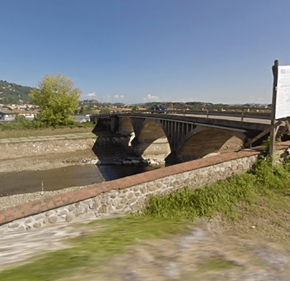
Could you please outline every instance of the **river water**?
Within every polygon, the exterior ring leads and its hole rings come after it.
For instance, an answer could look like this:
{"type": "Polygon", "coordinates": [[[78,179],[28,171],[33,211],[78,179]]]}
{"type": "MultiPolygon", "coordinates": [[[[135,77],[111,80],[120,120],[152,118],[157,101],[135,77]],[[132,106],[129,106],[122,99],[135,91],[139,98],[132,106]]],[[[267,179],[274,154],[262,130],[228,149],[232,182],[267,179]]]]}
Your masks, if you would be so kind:
{"type": "Polygon", "coordinates": [[[42,181],[44,190],[49,191],[62,189],[67,187],[78,186],[82,186],[113,180],[124,177],[152,170],[155,169],[149,166],[103,165],[98,166],[96,165],[76,165],[61,168],[37,171],[26,171],[6,173],[0,174],[0,196],[3,196],[19,194],[35,192],[42,190],[42,181]]]}

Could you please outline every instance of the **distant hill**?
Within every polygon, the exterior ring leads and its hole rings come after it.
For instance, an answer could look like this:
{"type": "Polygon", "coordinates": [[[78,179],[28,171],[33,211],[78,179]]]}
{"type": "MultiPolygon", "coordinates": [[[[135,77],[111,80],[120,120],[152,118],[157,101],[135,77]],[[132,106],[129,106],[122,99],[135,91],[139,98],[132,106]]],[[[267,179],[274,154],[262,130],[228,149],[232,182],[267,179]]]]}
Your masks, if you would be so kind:
{"type": "Polygon", "coordinates": [[[30,103],[34,103],[30,97],[28,95],[33,88],[12,83],[6,81],[0,80],[0,103],[3,104],[11,104],[30,103]]]}

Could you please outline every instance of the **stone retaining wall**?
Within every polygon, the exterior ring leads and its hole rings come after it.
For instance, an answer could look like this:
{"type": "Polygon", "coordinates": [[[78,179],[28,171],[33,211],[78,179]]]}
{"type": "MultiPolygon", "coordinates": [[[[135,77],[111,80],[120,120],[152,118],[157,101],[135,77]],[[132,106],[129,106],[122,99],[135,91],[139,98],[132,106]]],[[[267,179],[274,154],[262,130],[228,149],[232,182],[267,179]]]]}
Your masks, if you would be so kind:
{"type": "MultiPolygon", "coordinates": [[[[22,231],[45,226],[59,222],[70,222],[77,218],[83,218],[104,216],[110,214],[118,214],[134,212],[139,210],[145,207],[149,197],[155,194],[163,194],[171,192],[187,186],[194,188],[223,179],[227,178],[231,175],[241,173],[252,168],[253,165],[258,159],[260,152],[247,149],[240,152],[229,153],[183,163],[176,165],[123,178],[108,182],[87,186],[80,189],[59,195],[47,199],[43,199],[17,206],[0,210],[0,233],[12,231],[22,231]]],[[[290,141],[279,145],[278,158],[284,157],[286,149],[290,146],[290,141]]]]}
{"type": "Polygon", "coordinates": [[[69,139],[65,140],[60,138],[58,141],[57,136],[50,140],[49,136],[47,139],[51,141],[45,141],[28,141],[26,142],[21,140],[17,143],[1,143],[0,146],[1,153],[0,156],[0,160],[21,158],[21,157],[45,155],[59,153],[71,152],[79,150],[91,149],[93,146],[96,140],[92,138],[82,139],[69,139]]]}

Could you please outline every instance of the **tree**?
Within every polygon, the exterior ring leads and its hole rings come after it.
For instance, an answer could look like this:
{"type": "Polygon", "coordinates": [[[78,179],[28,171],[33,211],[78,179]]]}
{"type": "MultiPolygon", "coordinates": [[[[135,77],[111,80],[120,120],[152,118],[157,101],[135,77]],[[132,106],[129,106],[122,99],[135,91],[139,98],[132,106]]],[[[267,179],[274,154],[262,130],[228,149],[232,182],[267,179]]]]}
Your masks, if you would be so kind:
{"type": "Polygon", "coordinates": [[[100,109],[100,114],[110,114],[111,111],[110,110],[108,107],[104,107],[100,109]]]}
{"type": "Polygon", "coordinates": [[[67,125],[73,123],[73,117],[71,116],[78,107],[79,98],[81,95],[81,90],[74,87],[74,84],[71,80],[60,73],[56,75],[46,75],[39,81],[38,85],[38,89],[31,90],[29,95],[35,103],[39,105],[43,111],[38,115],[38,119],[46,123],[50,126],[54,126],[58,124],[67,125]]]}
{"type": "Polygon", "coordinates": [[[135,105],[132,107],[132,111],[137,111],[139,108],[139,106],[137,105],[135,105]]]}

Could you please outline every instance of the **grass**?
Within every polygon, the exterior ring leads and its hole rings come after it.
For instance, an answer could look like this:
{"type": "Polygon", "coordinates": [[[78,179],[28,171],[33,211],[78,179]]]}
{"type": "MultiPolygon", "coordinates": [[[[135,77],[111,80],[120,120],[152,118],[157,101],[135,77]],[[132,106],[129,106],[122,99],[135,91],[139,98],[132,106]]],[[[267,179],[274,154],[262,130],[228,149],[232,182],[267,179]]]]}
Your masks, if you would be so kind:
{"type": "MultiPolygon", "coordinates": [[[[19,280],[23,281],[27,280],[31,281],[38,280],[54,280],[65,277],[72,276],[75,272],[85,271],[90,268],[95,268],[101,266],[107,259],[116,254],[122,253],[130,245],[143,239],[162,238],[179,233],[185,233],[185,223],[161,219],[163,220],[143,217],[130,217],[103,220],[93,223],[98,225],[99,229],[93,233],[80,238],[71,240],[73,247],[49,253],[38,260],[32,263],[2,271],[0,274],[0,280],[4,281],[12,280],[14,281],[19,280]]],[[[87,228],[94,227],[91,223],[87,228]]]]}
{"type": "Polygon", "coordinates": [[[197,270],[195,270],[189,271],[183,274],[181,280],[187,281],[192,280],[206,280],[210,281],[223,280],[228,280],[225,278],[223,278],[219,275],[216,274],[219,272],[223,272],[226,270],[237,268],[242,271],[244,267],[239,267],[232,262],[222,258],[213,258],[211,259],[202,261],[197,270]]]}
{"type": "Polygon", "coordinates": [[[255,228],[258,235],[274,241],[290,241],[289,227],[288,223],[290,219],[290,162],[289,160],[280,165],[272,166],[270,158],[260,160],[256,165],[255,169],[247,173],[234,176],[225,181],[222,181],[193,190],[187,187],[177,192],[161,196],[154,196],[149,201],[149,207],[143,211],[143,215],[148,217],[181,220],[194,220],[201,217],[209,217],[207,218],[221,217],[223,225],[239,233],[250,233],[251,229],[255,228]]]}
{"type": "Polygon", "coordinates": [[[151,198],[149,202],[149,208],[142,212],[145,216],[186,220],[193,220],[202,217],[212,217],[218,213],[221,212],[229,216],[236,216],[236,210],[237,212],[236,204],[241,201],[246,202],[254,201],[256,197],[256,193],[255,176],[250,174],[244,174],[233,177],[227,181],[220,181],[214,184],[208,185],[202,188],[194,189],[195,190],[186,187],[178,192],[176,192],[162,196],[156,196],[151,198]]]}
{"type": "Polygon", "coordinates": [[[228,269],[236,266],[231,261],[221,258],[213,258],[209,260],[203,263],[203,264],[197,271],[204,272],[211,270],[217,270],[228,269]]]}

